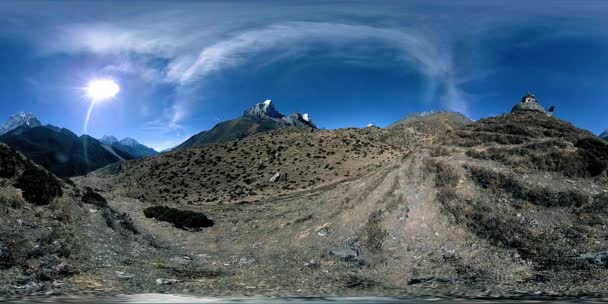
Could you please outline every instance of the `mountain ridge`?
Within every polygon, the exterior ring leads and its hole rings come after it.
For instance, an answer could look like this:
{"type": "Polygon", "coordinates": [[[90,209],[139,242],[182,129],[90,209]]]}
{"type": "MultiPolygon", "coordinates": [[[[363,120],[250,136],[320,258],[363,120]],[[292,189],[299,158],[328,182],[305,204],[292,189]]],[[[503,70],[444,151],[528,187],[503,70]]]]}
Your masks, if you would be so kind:
{"type": "Polygon", "coordinates": [[[146,159],[129,161],[109,166],[74,180],[77,185],[94,188],[115,200],[119,212],[130,212],[137,227],[146,227],[148,233],[158,236],[169,247],[205,255],[203,260],[190,259],[188,268],[216,266],[212,292],[225,293],[242,291],[242,285],[231,285],[233,271],[238,269],[238,280],[247,286],[279,287],[287,295],[297,290],[310,295],[345,293],[366,294],[370,292],[412,294],[432,288],[433,293],[477,294],[481,289],[508,296],[523,290],[568,296],[604,293],[608,289],[606,247],[608,216],[608,144],[591,133],[534,108],[520,107],[511,113],[472,121],[457,113],[412,114],[387,128],[351,128],[306,132],[293,128],[274,129],[229,142],[211,144],[191,149],[180,149],[146,159]],[[179,231],[154,217],[143,216],[150,207],[203,213],[215,222],[201,233],[179,231]],[[228,255],[234,262],[223,263],[228,255]],[[130,204],[119,203],[128,200],[137,200],[130,204]]]}
{"type": "MultiPolygon", "coordinates": [[[[107,145],[86,134],[79,136],[67,129],[47,124],[43,125],[32,113],[21,112],[11,116],[1,127],[4,132],[0,136],[0,140],[22,153],[36,163],[43,166],[56,175],[62,177],[67,177],[84,174],[115,162],[154,155],[156,151],[140,144],[133,139],[125,139],[122,145],[119,140],[113,145],[107,145]]],[[[112,138],[104,138],[103,141],[112,141],[112,138]]]]}
{"type": "Polygon", "coordinates": [[[271,100],[267,100],[256,104],[244,111],[241,117],[221,122],[217,124],[210,130],[201,132],[191,137],[183,143],[177,146],[175,149],[180,149],[205,145],[213,143],[221,143],[241,139],[259,133],[285,128],[292,128],[306,130],[316,130],[317,128],[311,120],[308,113],[301,114],[296,112],[286,116],[278,111],[271,100]]]}
{"type": "Polygon", "coordinates": [[[119,140],[115,137],[110,135],[104,135],[99,141],[118,150],[122,151],[130,155],[135,158],[140,158],[147,157],[155,155],[159,153],[155,150],[140,143],[136,140],[130,137],[122,138],[124,139],[119,140]]]}
{"type": "MultiPolygon", "coordinates": [[[[146,158],[115,163],[88,174],[61,181],[7,146],[0,144],[0,204],[4,225],[0,225],[0,270],[0,294],[28,294],[58,288],[54,282],[62,281],[61,290],[89,293],[112,289],[112,293],[181,292],[184,288],[209,295],[242,295],[244,286],[249,286],[259,295],[404,295],[446,295],[479,296],[479,292],[488,290],[505,298],[544,295],[570,297],[589,295],[605,297],[608,291],[606,241],[608,237],[608,143],[590,132],[540,111],[524,109],[471,122],[458,113],[413,114],[388,128],[348,128],[307,132],[294,128],[281,128],[253,134],[238,140],[173,151],[146,158]]],[[[54,132],[40,126],[24,132],[54,132]]],[[[77,139],[93,143],[97,141],[85,134],[77,139]]]]}
{"type": "Polygon", "coordinates": [[[8,118],[0,127],[0,135],[5,134],[13,130],[21,127],[30,128],[40,126],[43,124],[30,112],[20,112],[13,115],[8,118]]]}

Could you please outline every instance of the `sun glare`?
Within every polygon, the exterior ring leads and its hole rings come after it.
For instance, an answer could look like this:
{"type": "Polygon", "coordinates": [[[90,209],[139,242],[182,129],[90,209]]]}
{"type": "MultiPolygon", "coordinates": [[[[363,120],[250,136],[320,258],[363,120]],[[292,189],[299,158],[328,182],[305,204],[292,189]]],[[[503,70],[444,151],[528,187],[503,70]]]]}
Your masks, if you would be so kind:
{"type": "Polygon", "coordinates": [[[87,96],[94,102],[108,100],[114,97],[120,91],[120,87],[115,81],[107,79],[99,79],[90,81],[85,89],[87,96]]]}

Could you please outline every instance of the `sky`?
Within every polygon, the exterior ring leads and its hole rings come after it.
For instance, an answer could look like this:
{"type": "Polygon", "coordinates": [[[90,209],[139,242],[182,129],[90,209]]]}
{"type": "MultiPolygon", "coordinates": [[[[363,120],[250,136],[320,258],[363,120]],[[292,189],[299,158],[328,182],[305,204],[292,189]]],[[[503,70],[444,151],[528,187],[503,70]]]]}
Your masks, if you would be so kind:
{"type": "Polygon", "coordinates": [[[175,146],[194,134],[211,128],[218,122],[238,117],[250,106],[271,98],[279,111],[307,113],[319,128],[363,127],[372,124],[383,127],[412,112],[447,110],[460,112],[474,119],[504,114],[530,90],[545,107],[556,105],[556,116],[597,134],[608,128],[608,17],[608,1],[561,0],[541,1],[313,1],[202,1],[56,0],[52,1],[2,0],[0,6],[0,121],[20,111],[32,112],[43,122],[67,128],[78,134],[84,133],[84,121],[91,102],[83,90],[92,79],[113,79],[122,89],[113,100],[94,103],[86,133],[94,136],[113,135],[119,138],[131,137],[158,150],[175,146]]]}

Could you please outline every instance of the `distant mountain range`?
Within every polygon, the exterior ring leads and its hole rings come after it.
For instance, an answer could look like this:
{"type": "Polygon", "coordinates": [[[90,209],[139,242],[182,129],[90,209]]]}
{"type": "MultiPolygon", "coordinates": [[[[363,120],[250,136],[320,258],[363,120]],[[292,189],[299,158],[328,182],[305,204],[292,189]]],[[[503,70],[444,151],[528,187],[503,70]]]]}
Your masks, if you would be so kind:
{"type": "Polygon", "coordinates": [[[10,117],[4,124],[0,125],[0,140],[23,154],[38,164],[43,166],[56,175],[62,177],[82,175],[115,162],[133,159],[151,155],[149,149],[132,139],[126,139],[115,145],[107,145],[92,137],[87,135],[78,136],[70,130],[51,125],[44,125],[31,113],[19,113],[10,117]]]}
{"type": "Polygon", "coordinates": [[[608,130],[606,130],[598,136],[600,136],[600,137],[608,140],[608,130]]]}
{"type": "Polygon", "coordinates": [[[139,158],[151,156],[158,154],[157,151],[142,144],[138,142],[134,139],[129,137],[119,140],[113,136],[104,135],[99,141],[104,144],[111,146],[117,150],[123,151],[136,158],[139,158]]]}
{"type": "Polygon", "coordinates": [[[235,119],[222,122],[216,125],[210,131],[204,131],[193,136],[185,142],[174,149],[178,149],[206,145],[213,143],[221,143],[236,140],[258,133],[284,128],[300,128],[313,130],[317,128],[312,122],[308,114],[293,113],[287,116],[277,111],[271,100],[267,100],[262,103],[258,103],[244,112],[243,116],[235,119]]]}

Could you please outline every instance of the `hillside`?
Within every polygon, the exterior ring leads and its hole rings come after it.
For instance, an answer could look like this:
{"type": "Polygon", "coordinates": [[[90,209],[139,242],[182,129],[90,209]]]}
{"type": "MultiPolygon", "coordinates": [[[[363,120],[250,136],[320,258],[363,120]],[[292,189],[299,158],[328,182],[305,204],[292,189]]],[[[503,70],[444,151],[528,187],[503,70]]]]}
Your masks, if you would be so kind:
{"type": "MultiPolygon", "coordinates": [[[[231,274],[238,267],[239,280],[257,294],[364,294],[421,293],[478,294],[485,290],[492,294],[508,295],[527,291],[561,295],[601,294],[606,288],[605,252],[607,235],[603,228],[608,218],[603,210],[608,190],[606,171],[608,153],[606,144],[590,133],[538,111],[524,111],[455,126],[437,115],[427,125],[442,127],[425,132],[413,131],[421,138],[427,138],[431,144],[392,145],[380,144],[390,130],[374,128],[308,132],[296,131],[274,131],[234,142],[178,151],[140,161],[132,161],[106,168],[77,180],[78,184],[96,187],[115,198],[115,207],[131,214],[135,224],[172,245],[184,248],[194,256],[203,255],[220,275],[198,282],[187,280],[182,284],[211,293],[239,290],[231,274]],[[163,222],[145,218],[145,210],[151,206],[164,206],[205,213],[216,223],[202,233],[166,227],[163,222]],[[285,181],[269,182],[270,177],[282,170],[290,170],[285,181]],[[138,199],[136,204],[119,203],[124,196],[138,199]]],[[[203,265],[193,259],[190,265],[203,265]]]]}
{"type": "MultiPolygon", "coordinates": [[[[29,293],[49,288],[79,293],[84,292],[112,293],[189,291],[207,295],[386,295],[517,296],[604,296],[608,288],[606,263],[608,211],[608,144],[592,134],[539,111],[519,111],[470,123],[454,114],[425,115],[407,119],[403,124],[414,125],[412,136],[388,143],[386,138],[395,138],[395,125],[385,129],[376,128],[327,130],[288,128],[253,135],[241,140],[173,151],[143,159],[121,162],[72,180],[74,185],[64,184],[38,168],[47,183],[55,196],[42,206],[18,197],[21,176],[39,176],[20,169],[28,162],[11,151],[0,172],[4,175],[0,187],[15,203],[3,204],[11,221],[36,218],[29,212],[36,212],[49,221],[73,219],[62,224],[80,253],[64,256],[49,250],[55,264],[39,267],[43,261],[23,252],[24,266],[6,266],[0,277],[4,293],[29,293]],[[23,271],[30,269],[63,269],[62,262],[74,267],[69,275],[29,276],[28,287],[19,286],[23,271]],[[53,280],[63,283],[51,288],[53,280]]],[[[17,232],[33,243],[46,225],[4,225],[2,229],[31,229],[17,232]]],[[[17,251],[32,247],[0,237],[0,243],[17,251]]]]}
{"type": "Polygon", "coordinates": [[[5,143],[24,154],[31,160],[43,166],[56,175],[62,177],[69,177],[84,174],[116,162],[145,157],[158,154],[155,150],[143,145],[131,138],[126,138],[119,141],[112,137],[104,137],[101,141],[85,135],[79,137],[70,130],[48,124],[44,125],[31,113],[22,112],[12,116],[0,126],[0,141],[5,143]]]}
{"type": "Polygon", "coordinates": [[[276,110],[273,103],[269,100],[255,105],[244,112],[243,116],[235,119],[222,122],[214,126],[211,130],[202,132],[193,136],[185,142],[178,146],[177,149],[207,145],[213,143],[223,143],[244,138],[248,136],[273,130],[288,128],[311,129],[316,129],[316,127],[310,120],[308,114],[302,114],[296,113],[286,116],[276,110]]]}
{"type": "Polygon", "coordinates": [[[4,144],[0,143],[0,210],[2,217],[0,228],[0,299],[30,296],[47,297],[60,295],[113,294],[158,286],[155,281],[192,270],[179,262],[170,262],[176,257],[183,257],[184,253],[178,249],[169,249],[151,235],[140,233],[128,214],[117,212],[104,198],[91,189],[78,187],[71,182],[64,182],[4,144]],[[153,269],[151,265],[164,265],[153,269]]]}
{"type": "Polygon", "coordinates": [[[298,129],[287,129],[271,131],[228,143],[208,145],[196,148],[177,150],[144,160],[119,163],[90,174],[86,179],[89,186],[107,189],[120,185],[121,193],[131,197],[153,202],[170,201],[177,204],[199,205],[213,203],[225,203],[243,200],[257,200],[295,191],[313,188],[360,176],[375,170],[398,155],[395,149],[379,140],[382,132],[378,129],[345,129],[330,131],[321,130],[312,132],[298,129]],[[277,174],[279,181],[270,181],[277,174]]]}
{"type": "Polygon", "coordinates": [[[445,137],[442,145],[432,149],[430,153],[435,156],[425,164],[427,172],[434,176],[438,202],[442,211],[452,222],[465,228],[498,249],[510,252],[529,265],[525,273],[527,282],[538,288],[549,286],[586,290],[590,292],[603,289],[592,284],[605,284],[605,267],[606,233],[603,227],[608,219],[605,209],[608,201],[608,145],[589,132],[575,127],[568,123],[536,111],[523,111],[482,120],[450,133],[445,137]],[[580,282],[583,277],[586,282],[573,287],[571,282],[580,282]]]}
{"type": "Polygon", "coordinates": [[[43,166],[56,175],[62,177],[67,177],[86,174],[86,173],[124,159],[132,159],[132,157],[126,153],[118,151],[109,151],[97,140],[89,136],[83,136],[79,137],[67,129],[60,129],[59,131],[43,126],[29,128],[19,128],[0,136],[0,141],[21,152],[34,162],[43,166]]]}
{"type": "Polygon", "coordinates": [[[100,142],[111,147],[113,151],[118,151],[119,154],[125,154],[131,156],[131,158],[141,158],[151,156],[158,154],[158,152],[153,149],[146,146],[140,143],[136,140],[128,137],[123,139],[119,140],[112,136],[108,136],[107,135],[99,139],[100,142]]]}
{"type": "Polygon", "coordinates": [[[403,146],[407,147],[413,144],[422,146],[432,144],[438,137],[443,135],[448,131],[457,129],[473,121],[462,114],[453,112],[425,112],[423,113],[413,113],[408,115],[387,127],[382,138],[383,141],[395,146],[403,146]]]}

